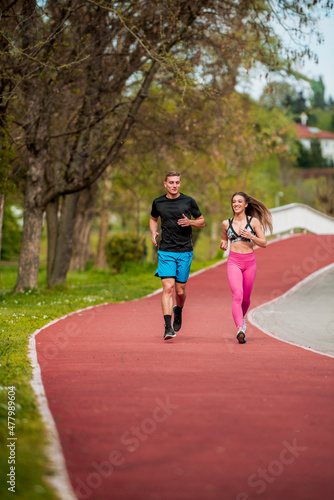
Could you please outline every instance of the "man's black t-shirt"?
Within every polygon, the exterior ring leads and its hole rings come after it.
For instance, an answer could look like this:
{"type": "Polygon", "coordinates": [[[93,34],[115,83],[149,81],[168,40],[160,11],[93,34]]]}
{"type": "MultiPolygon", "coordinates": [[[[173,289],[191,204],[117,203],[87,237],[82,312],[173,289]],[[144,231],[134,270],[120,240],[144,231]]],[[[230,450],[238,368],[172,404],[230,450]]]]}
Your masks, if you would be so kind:
{"type": "Polygon", "coordinates": [[[181,194],[176,198],[168,198],[164,195],[154,200],[152,206],[151,216],[155,218],[161,217],[161,239],[158,250],[172,252],[187,252],[193,250],[192,235],[192,230],[191,226],[183,227],[176,222],[183,217],[182,213],[189,219],[192,217],[197,218],[202,215],[195,200],[187,195],[181,194]]]}

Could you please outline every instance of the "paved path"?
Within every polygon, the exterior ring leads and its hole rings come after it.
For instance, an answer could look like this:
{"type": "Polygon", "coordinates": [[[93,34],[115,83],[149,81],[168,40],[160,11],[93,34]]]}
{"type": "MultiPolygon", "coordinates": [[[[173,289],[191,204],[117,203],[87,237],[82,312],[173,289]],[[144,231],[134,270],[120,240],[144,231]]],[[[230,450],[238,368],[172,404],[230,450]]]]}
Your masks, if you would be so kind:
{"type": "Polygon", "coordinates": [[[252,319],[258,326],[274,335],[278,338],[330,355],[334,358],[334,264],[315,273],[301,282],[281,298],[267,305],[261,306],[252,313],[252,319]]]}
{"type": "MultiPolygon", "coordinates": [[[[160,295],[133,302],[95,307],[59,321],[41,331],[36,337],[37,353],[48,403],[57,427],[71,482],[78,499],[107,500],[229,500],[269,499],[314,500],[318,498],[333,498],[334,488],[333,470],[334,416],[333,359],[297,347],[268,336],[249,323],[246,345],[236,343],[231,310],[231,296],[226,277],[226,266],[222,264],[189,279],[188,300],[184,313],[184,326],[175,340],[164,342],[160,308],[160,295]]],[[[254,307],[282,294],[309,274],[333,262],[334,237],[303,235],[269,245],[266,250],[257,249],[258,272],[252,298],[254,307]]]]}

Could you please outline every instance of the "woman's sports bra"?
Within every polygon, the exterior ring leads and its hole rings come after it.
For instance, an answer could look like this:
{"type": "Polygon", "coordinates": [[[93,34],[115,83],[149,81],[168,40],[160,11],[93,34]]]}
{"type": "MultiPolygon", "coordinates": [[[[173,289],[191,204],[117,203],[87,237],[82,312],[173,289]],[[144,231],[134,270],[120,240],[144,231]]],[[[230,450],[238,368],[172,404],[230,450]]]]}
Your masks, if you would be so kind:
{"type": "MultiPolygon", "coordinates": [[[[227,236],[231,243],[234,242],[240,241],[247,242],[251,242],[251,240],[243,237],[237,234],[234,229],[232,225],[234,217],[230,219],[229,220],[229,227],[227,231],[227,236]]],[[[246,214],[247,225],[246,223],[245,229],[247,229],[248,228],[251,233],[256,236],[256,234],[253,230],[250,224],[252,217],[248,218],[246,214]]]]}

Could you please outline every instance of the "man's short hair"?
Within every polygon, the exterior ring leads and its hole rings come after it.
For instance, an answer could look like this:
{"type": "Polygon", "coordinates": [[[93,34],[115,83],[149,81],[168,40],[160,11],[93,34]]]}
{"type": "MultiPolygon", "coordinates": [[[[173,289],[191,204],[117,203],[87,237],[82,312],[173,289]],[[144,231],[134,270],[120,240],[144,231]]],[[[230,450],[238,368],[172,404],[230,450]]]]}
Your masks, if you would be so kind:
{"type": "Polygon", "coordinates": [[[167,173],[165,177],[165,182],[167,182],[168,177],[176,176],[180,177],[181,180],[181,174],[176,171],[171,171],[167,173]]]}

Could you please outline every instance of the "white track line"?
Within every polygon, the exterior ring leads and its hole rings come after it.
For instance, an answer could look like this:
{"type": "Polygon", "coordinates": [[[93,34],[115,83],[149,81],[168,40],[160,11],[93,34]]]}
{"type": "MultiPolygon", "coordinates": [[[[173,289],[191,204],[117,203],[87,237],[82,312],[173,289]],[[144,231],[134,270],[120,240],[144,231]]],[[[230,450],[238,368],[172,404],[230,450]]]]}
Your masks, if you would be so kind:
{"type": "Polygon", "coordinates": [[[327,271],[332,268],[334,264],[331,264],[316,271],[308,276],[303,280],[299,282],[294,286],[286,292],[279,296],[255,308],[250,310],[247,314],[247,319],[257,328],[267,335],[272,337],[280,341],[324,356],[334,358],[334,355],[305,346],[301,344],[283,339],[269,331],[265,328],[259,324],[257,322],[254,317],[255,313],[261,309],[282,299],[287,297],[309,282],[319,275],[327,271]]]}
{"type": "Polygon", "coordinates": [[[28,355],[33,371],[33,375],[30,383],[35,393],[39,410],[46,428],[48,442],[45,450],[52,468],[53,475],[45,478],[51,484],[58,494],[61,499],[66,500],[78,500],[72,487],[67,470],[64,456],[57,428],[48,404],[41,375],[41,369],[38,362],[36,346],[36,337],[38,333],[52,325],[68,317],[81,312],[86,311],[94,307],[98,307],[106,304],[101,304],[94,306],[90,306],[84,309],[78,310],[50,322],[34,332],[29,338],[28,355]]]}

